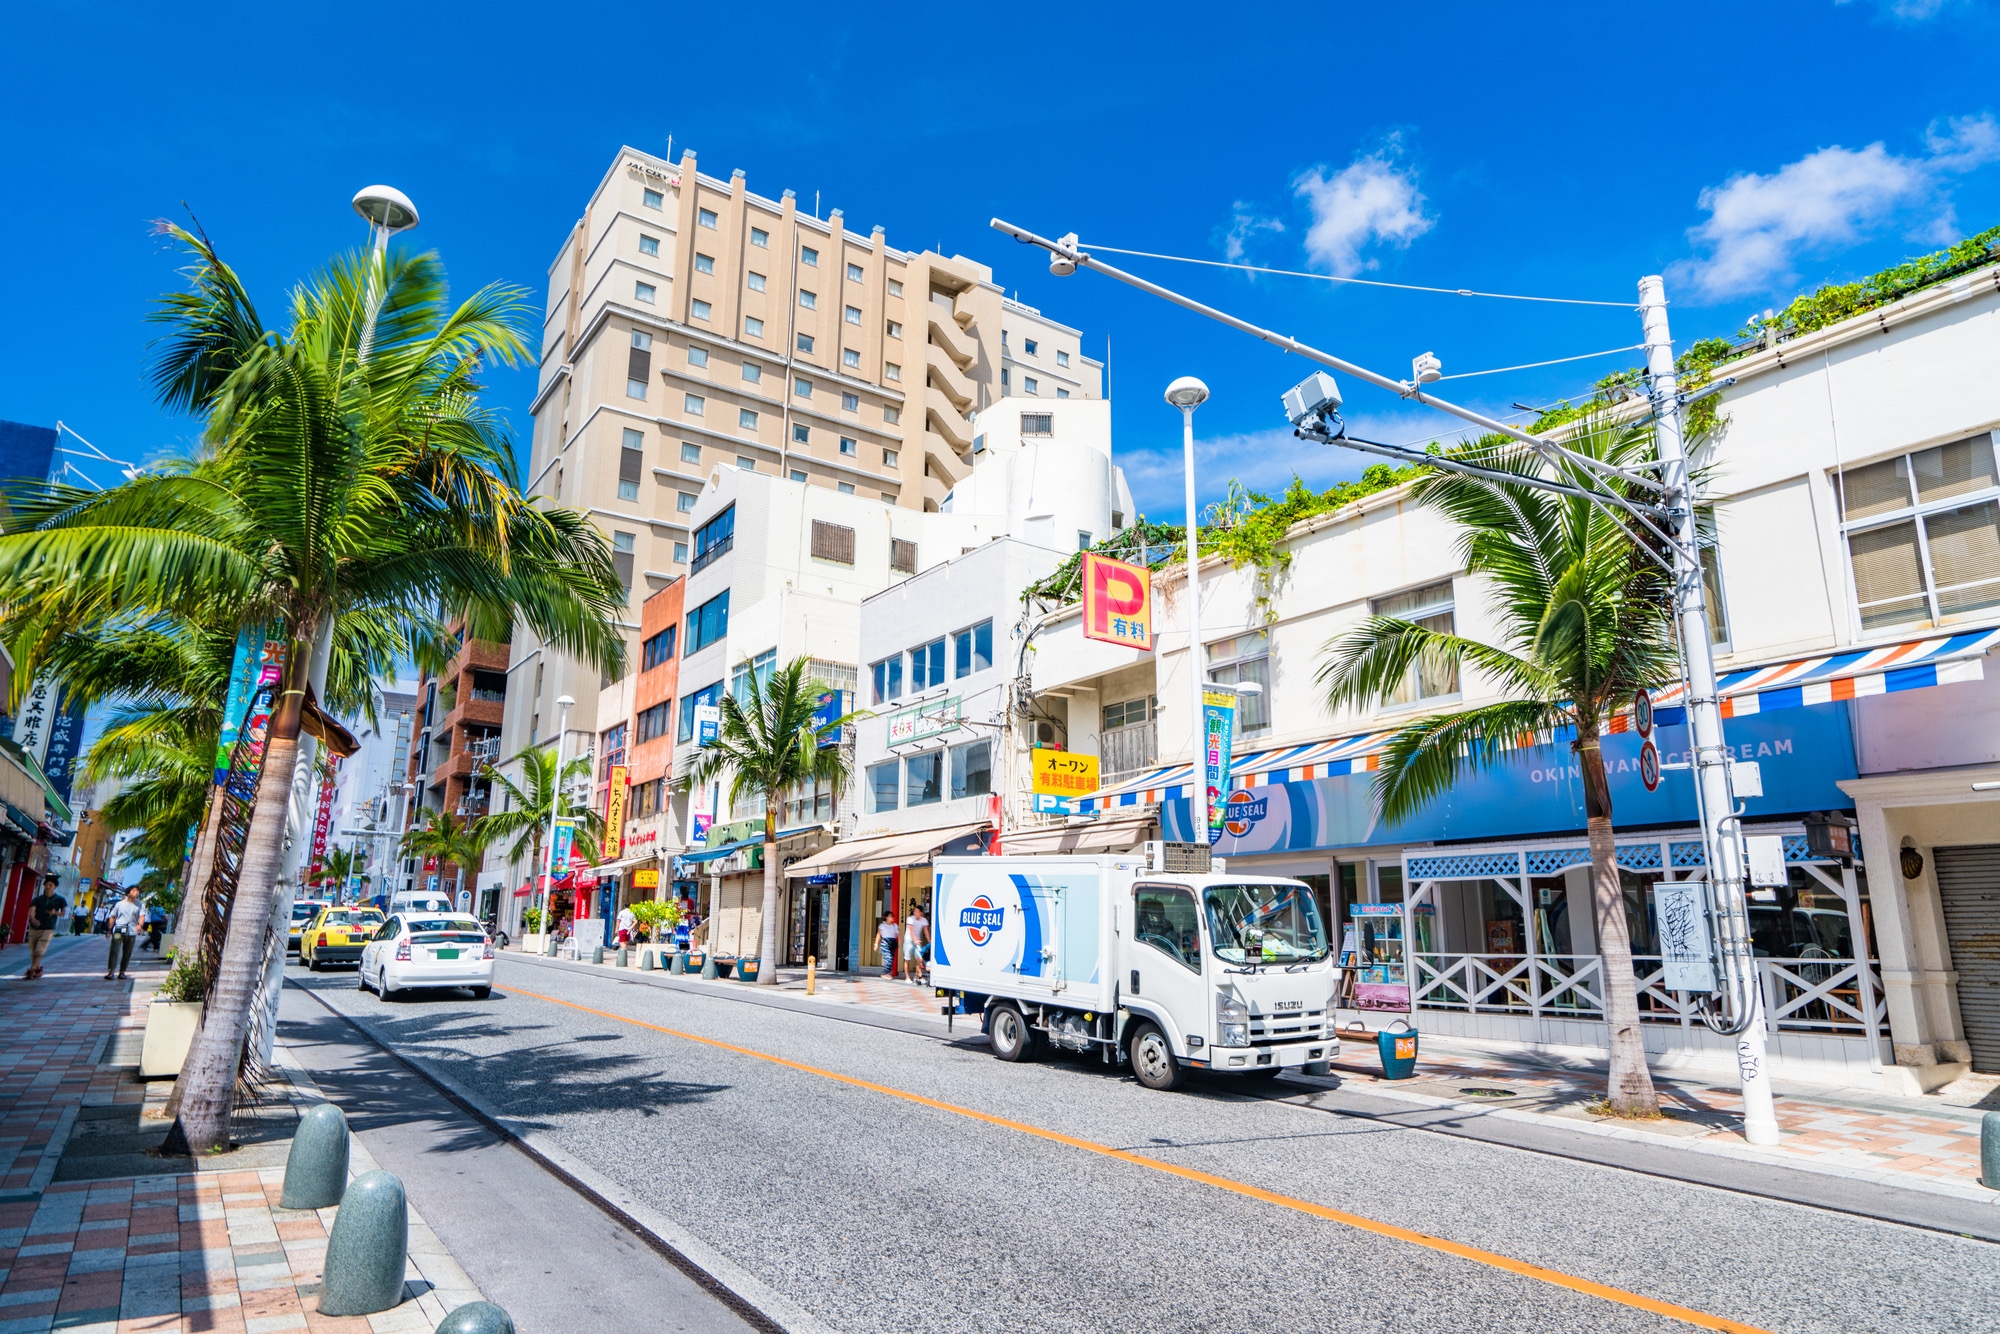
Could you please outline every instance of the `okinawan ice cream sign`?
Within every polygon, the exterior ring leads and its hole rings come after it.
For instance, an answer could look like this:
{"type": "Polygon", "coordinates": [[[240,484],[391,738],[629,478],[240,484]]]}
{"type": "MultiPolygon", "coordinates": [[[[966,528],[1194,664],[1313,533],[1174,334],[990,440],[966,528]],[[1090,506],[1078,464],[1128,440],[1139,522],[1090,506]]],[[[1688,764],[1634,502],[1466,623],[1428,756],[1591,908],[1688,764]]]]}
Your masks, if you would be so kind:
{"type": "Polygon", "coordinates": [[[1085,637],[1149,651],[1153,648],[1152,621],[1150,612],[1151,576],[1149,569],[1085,552],[1082,559],[1082,578],[1084,602],[1083,633],[1085,637]]]}

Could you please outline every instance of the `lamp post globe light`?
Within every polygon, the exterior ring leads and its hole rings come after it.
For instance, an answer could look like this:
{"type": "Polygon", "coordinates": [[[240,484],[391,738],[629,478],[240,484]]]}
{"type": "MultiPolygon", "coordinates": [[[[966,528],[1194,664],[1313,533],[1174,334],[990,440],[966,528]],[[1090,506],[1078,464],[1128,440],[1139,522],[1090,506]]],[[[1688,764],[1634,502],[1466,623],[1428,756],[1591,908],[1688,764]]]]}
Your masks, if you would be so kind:
{"type": "Polygon", "coordinates": [[[415,205],[405,194],[393,187],[378,184],[365,187],[353,197],[352,206],[355,212],[370,223],[374,251],[379,255],[384,252],[390,235],[417,227],[420,219],[415,205]]]}
{"type": "Polygon", "coordinates": [[[1184,376],[1173,381],[1165,390],[1165,400],[1183,414],[1184,477],[1186,546],[1187,612],[1190,639],[1188,665],[1189,676],[1191,763],[1189,782],[1189,819],[1192,832],[1190,841],[1206,841],[1207,831],[1204,706],[1197,533],[1198,525],[1192,420],[1195,409],[1209,398],[1209,388],[1199,378],[1184,376]]]}

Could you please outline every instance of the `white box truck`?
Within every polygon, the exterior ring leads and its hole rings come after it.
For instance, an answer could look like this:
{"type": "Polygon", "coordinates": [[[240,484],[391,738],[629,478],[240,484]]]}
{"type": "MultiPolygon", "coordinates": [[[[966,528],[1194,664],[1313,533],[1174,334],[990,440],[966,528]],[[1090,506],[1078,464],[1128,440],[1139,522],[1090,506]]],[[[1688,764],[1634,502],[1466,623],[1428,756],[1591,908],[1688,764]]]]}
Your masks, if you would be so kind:
{"type": "Polygon", "coordinates": [[[1130,1063],[1140,1083],[1171,1090],[1190,1068],[1248,1075],[1275,1075],[1285,1068],[1322,1067],[1338,1052],[1333,1009],[1337,964],[1312,889],[1297,880],[1249,875],[1158,872],[1146,857],[1127,855],[939,857],[934,864],[933,981],[943,994],[963,1000],[965,1012],[980,1011],[995,1054],[1007,1062],[1029,1060],[1048,1046],[1099,1054],[1106,1063],[1130,1063]]]}

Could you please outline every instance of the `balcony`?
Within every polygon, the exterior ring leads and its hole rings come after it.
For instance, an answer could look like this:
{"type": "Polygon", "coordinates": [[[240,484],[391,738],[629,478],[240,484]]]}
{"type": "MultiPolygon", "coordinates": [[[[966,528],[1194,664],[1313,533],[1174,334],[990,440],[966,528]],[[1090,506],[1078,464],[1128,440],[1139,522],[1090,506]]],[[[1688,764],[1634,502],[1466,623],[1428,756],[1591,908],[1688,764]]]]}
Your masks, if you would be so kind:
{"type": "Polygon", "coordinates": [[[722,538],[694,557],[690,565],[690,576],[699,573],[722,556],[733,550],[734,536],[733,532],[722,538]]]}

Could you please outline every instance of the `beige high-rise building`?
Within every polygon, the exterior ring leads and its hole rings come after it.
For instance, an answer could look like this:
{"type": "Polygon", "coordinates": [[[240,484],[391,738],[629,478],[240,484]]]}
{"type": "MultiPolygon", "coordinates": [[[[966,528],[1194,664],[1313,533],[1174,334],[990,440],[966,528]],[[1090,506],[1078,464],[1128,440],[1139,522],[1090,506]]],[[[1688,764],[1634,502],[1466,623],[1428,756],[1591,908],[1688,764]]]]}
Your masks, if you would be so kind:
{"type": "MultiPolygon", "coordinates": [[[[551,264],[528,479],[530,492],[588,512],[609,534],[631,591],[628,638],[635,653],[639,605],[649,594],[689,572],[689,516],[714,469],[733,466],[916,510],[937,511],[981,448],[970,419],[1000,398],[1101,398],[1104,367],[1081,352],[1080,333],[1006,297],[989,267],[965,257],[893,249],[883,229],[851,230],[840,208],[819,219],[787,189],[778,200],[752,194],[741,170],[724,179],[700,173],[690,151],[677,163],[623,147],[551,264]]],[[[573,696],[565,754],[576,754],[595,730],[600,678],[521,631],[513,644],[501,754],[554,739],[560,696],[573,696]]]]}

